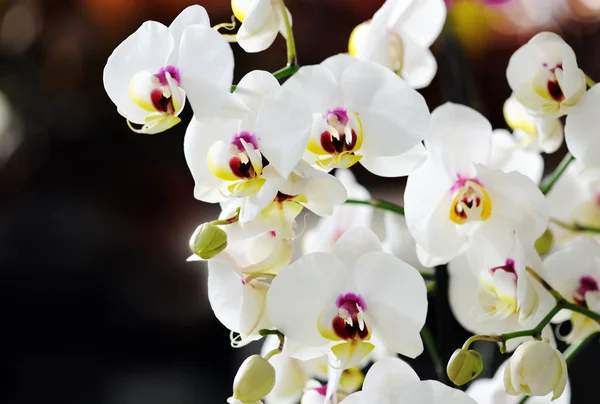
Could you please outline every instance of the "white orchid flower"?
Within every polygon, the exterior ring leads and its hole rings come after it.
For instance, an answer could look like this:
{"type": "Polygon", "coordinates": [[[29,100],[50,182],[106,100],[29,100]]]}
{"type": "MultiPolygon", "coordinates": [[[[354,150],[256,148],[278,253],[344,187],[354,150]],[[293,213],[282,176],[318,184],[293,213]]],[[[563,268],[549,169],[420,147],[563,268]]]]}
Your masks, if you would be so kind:
{"type": "Polygon", "coordinates": [[[532,246],[536,239],[547,229],[548,213],[544,197],[532,180],[514,171],[508,173],[488,167],[491,144],[491,125],[482,115],[467,107],[449,103],[438,108],[433,112],[430,132],[425,141],[429,154],[427,160],[409,176],[404,197],[406,222],[409,230],[417,242],[419,258],[425,266],[446,263],[467,249],[471,241],[484,228],[506,228],[505,223],[511,223],[510,232],[515,230],[523,245],[532,246]]]}
{"type": "Polygon", "coordinates": [[[597,131],[600,118],[598,115],[598,106],[600,103],[600,86],[596,85],[589,89],[567,116],[565,128],[565,139],[568,149],[577,160],[581,163],[590,166],[600,168],[600,143],[598,140],[597,131]]]}
{"type": "Polygon", "coordinates": [[[552,400],[559,398],[563,393],[566,387],[568,379],[568,371],[565,359],[561,352],[557,350],[545,341],[532,340],[521,344],[509,360],[504,372],[504,384],[506,392],[511,395],[519,395],[526,394],[532,396],[545,396],[552,393],[552,400]]]}
{"type": "MultiPolygon", "coordinates": [[[[567,300],[595,312],[600,313],[600,245],[590,237],[577,237],[565,248],[557,251],[550,255],[544,262],[546,269],[546,281],[567,300]]],[[[575,343],[596,332],[600,331],[600,325],[593,320],[579,313],[563,311],[552,320],[559,323],[571,319],[572,329],[563,339],[570,344],[575,343]]]]}
{"type": "MultiPolygon", "coordinates": [[[[242,22],[236,36],[238,44],[248,53],[254,53],[264,51],[272,45],[279,32],[284,38],[288,37],[282,10],[282,0],[231,0],[232,10],[236,18],[242,22]]],[[[292,23],[289,9],[285,8],[290,24],[292,23]]]]}
{"type": "Polygon", "coordinates": [[[508,82],[518,101],[534,116],[552,117],[556,118],[565,115],[575,106],[586,90],[586,81],[585,74],[579,69],[574,51],[560,36],[549,32],[542,32],[533,37],[530,41],[515,52],[510,59],[506,74],[508,82]]]}
{"type": "MultiPolygon", "coordinates": [[[[266,308],[266,295],[270,285],[265,279],[272,278],[284,267],[289,264],[292,257],[292,242],[278,237],[272,232],[262,233],[252,237],[235,239],[235,224],[223,226],[226,231],[233,229],[234,236],[224,251],[208,261],[208,296],[211,307],[218,320],[230,330],[240,335],[231,341],[239,346],[261,338],[258,332],[262,329],[267,329],[272,327],[266,308]]],[[[190,260],[196,260],[195,256],[190,260]]]]}
{"type": "Polygon", "coordinates": [[[427,293],[423,279],[413,267],[382,251],[380,240],[367,229],[355,228],[346,232],[335,245],[332,253],[316,252],[305,255],[286,268],[273,280],[268,297],[268,309],[274,326],[289,338],[284,349],[290,356],[305,359],[319,356],[331,351],[339,362],[332,364],[341,369],[356,365],[374,349],[371,335],[392,351],[416,358],[424,349],[419,333],[424,324],[427,308],[427,293]]]}
{"type": "MultiPolygon", "coordinates": [[[[555,304],[554,298],[525,270],[528,265],[538,273],[543,275],[543,267],[539,257],[533,248],[527,249],[521,244],[517,236],[506,229],[498,228],[491,232],[489,228],[478,233],[478,238],[465,253],[452,260],[448,266],[450,274],[449,297],[451,308],[455,317],[464,328],[476,334],[499,334],[532,328],[543,319],[555,304]]],[[[508,341],[507,350],[513,350],[522,340],[516,339],[508,341]]],[[[553,340],[551,327],[546,327],[543,331],[544,337],[553,340]]]]}
{"type": "Polygon", "coordinates": [[[312,111],[313,123],[305,159],[328,171],[334,168],[347,168],[359,162],[370,171],[380,176],[394,176],[407,175],[420,161],[419,156],[423,155],[423,147],[420,142],[427,130],[429,122],[429,110],[422,96],[389,70],[376,64],[362,61],[347,55],[336,55],[315,66],[304,66],[282,86],[306,101],[312,111]]]}
{"type": "Polygon", "coordinates": [[[341,402],[345,404],[412,404],[416,403],[423,404],[478,404],[463,391],[446,386],[440,382],[431,380],[421,381],[418,376],[410,366],[398,358],[384,358],[375,363],[366,375],[362,391],[352,394],[341,402]]]}
{"type": "Polygon", "coordinates": [[[105,89],[121,115],[130,123],[143,125],[141,129],[135,129],[129,124],[132,129],[138,133],[153,134],[167,130],[181,121],[178,116],[182,110],[187,96],[197,117],[207,117],[215,115],[230,101],[230,92],[233,76],[234,58],[229,44],[216,31],[211,28],[208,16],[204,8],[196,5],[186,8],[173,22],[169,27],[154,21],[147,21],[113,51],[106,64],[103,77],[105,89]]]}
{"type": "Polygon", "coordinates": [[[435,58],[429,49],[441,32],[446,19],[446,6],[443,0],[387,0],[384,4],[375,14],[372,19],[357,26],[352,33],[349,42],[349,53],[361,59],[378,63],[390,69],[401,76],[412,87],[418,89],[428,86],[437,72],[437,64],[435,58]]]}
{"type": "MultiPolygon", "coordinates": [[[[480,378],[472,382],[465,392],[474,399],[479,404],[519,404],[525,396],[516,396],[510,395],[505,392],[503,379],[508,363],[508,359],[498,368],[493,378],[490,379],[480,378]]],[[[570,404],[571,400],[571,391],[570,384],[567,380],[566,388],[560,397],[553,401],[551,393],[545,396],[539,397],[532,397],[527,400],[527,403],[536,404],[570,404]]]]}
{"type": "MultiPolygon", "coordinates": [[[[319,251],[330,252],[337,241],[345,232],[351,228],[359,227],[370,228],[374,211],[371,206],[346,204],[337,207],[331,216],[321,218],[314,228],[306,230],[302,239],[303,252],[307,253],[319,251]]],[[[352,173],[349,169],[337,169],[335,175],[346,189],[349,199],[366,200],[370,200],[371,196],[367,189],[358,183],[352,173]]]]}
{"type": "Polygon", "coordinates": [[[243,120],[219,117],[201,121],[193,119],[187,129],[184,145],[185,156],[195,181],[194,195],[197,199],[207,202],[218,202],[231,198],[242,198],[243,202],[239,219],[243,222],[250,221],[276,198],[281,182],[288,178],[300,160],[307,142],[310,125],[310,116],[304,106],[295,96],[280,88],[279,83],[270,73],[262,71],[253,71],[244,77],[238,86],[234,95],[250,109],[243,120]]]}
{"type": "Polygon", "coordinates": [[[531,152],[539,151],[550,154],[555,152],[559,149],[563,142],[564,136],[564,131],[562,123],[559,118],[538,117],[531,115],[523,105],[519,102],[514,94],[504,102],[503,112],[505,120],[509,127],[514,130],[513,134],[518,141],[516,145],[517,146],[531,152]]]}

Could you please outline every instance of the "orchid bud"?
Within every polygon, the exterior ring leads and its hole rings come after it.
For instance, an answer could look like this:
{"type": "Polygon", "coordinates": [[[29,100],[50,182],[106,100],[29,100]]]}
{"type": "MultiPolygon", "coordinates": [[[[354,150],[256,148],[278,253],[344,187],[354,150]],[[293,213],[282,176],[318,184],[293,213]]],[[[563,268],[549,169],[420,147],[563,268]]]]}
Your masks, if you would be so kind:
{"type": "Polygon", "coordinates": [[[190,239],[189,245],[193,253],[204,259],[210,259],[217,255],[227,247],[227,235],[225,231],[218,227],[210,223],[204,223],[197,228],[190,239]]]}
{"type": "Polygon", "coordinates": [[[455,351],[449,361],[447,367],[447,374],[449,378],[455,385],[460,386],[470,381],[479,375],[483,368],[481,356],[476,350],[467,350],[462,348],[455,351]]]}
{"type": "Polygon", "coordinates": [[[240,367],[234,379],[233,392],[233,399],[245,403],[253,403],[258,401],[270,393],[274,387],[276,378],[274,368],[266,359],[259,355],[252,355],[245,360],[240,367]]]}
{"type": "Polygon", "coordinates": [[[506,392],[511,395],[518,395],[525,394],[533,396],[544,396],[553,392],[552,401],[561,396],[566,386],[568,376],[567,365],[563,355],[549,344],[547,340],[543,341],[533,340],[521,344],[515,351],[513,355],[509,360],[504,373],[504,384],[506,392]]]}
{"type": "Polygon", "coordinates": [[[547,229],[535,242],[535,248],[538,254],[542,256],[548,253],[552,250],[554,243],[554,236],[551,230],[547,229]]]}

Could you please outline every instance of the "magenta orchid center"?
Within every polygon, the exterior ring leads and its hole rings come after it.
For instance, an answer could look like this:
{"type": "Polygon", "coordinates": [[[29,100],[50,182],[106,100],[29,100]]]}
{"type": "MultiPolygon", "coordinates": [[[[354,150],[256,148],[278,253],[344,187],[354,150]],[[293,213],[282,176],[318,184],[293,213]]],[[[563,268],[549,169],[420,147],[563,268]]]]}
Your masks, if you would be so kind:
{"type": "Polygon", "coordinates": [[[456,182],[451,186],[450,191],[454,197],[450,209],[450,220],[457,224],[461,225],[470,221],[475,220],[485,221],[490,217],[492,210],[492,203],[490,198],[482,183],[476,178],[471,178],[458,174],[456,182]]]}
{"type": "Polygon", "coordinates": [[[558,102],[562,102],[565,97],[558,81],[557,76],[557,71],[562,72],[563,67],[561,63],[551,66],[546,63],[543,63],[543,68],[547,69],[546,88],[549,95],[552,99],[558,102]]]}
{"type": "Polygon", "coordinates": [[[597,281],[593,277],[589,276],[582,276],[579,281],[579,285],[573,295],[573,301],[579,305],[587,307],[586,300],[586,294],[589,292],[598,292],[600,289],[597,281]]]}
{"type": "Polygon", "coordinates": [[[129,84],[129,93],[132,100],[140,107],[150,112],[158,112],[167,115],[172,115],[176,114],[182,105],[183,97],[183,93],[180,88],[181,82],[181,78],[179,70],[174,66],[169,65],[160,69],[157,73],[153,74],[147,71],[140,71],[133,76],[129,84]]]}
{"type": "Polygon", "coordinates": [[[338,311],[332,322],[332,327],[334,332],[340,339],[348,341],[361,341],[369,338],[369,331],[365,322],[365,318],[364,314],[366,310],[365,302],[361,296],[353,293],[349,293],[339,296],[336,300],[336,304],[338,311]]]}
{"type": "Polygon", "coordinates": [[[240,179],[252,179],[257,177],[260,173],[263,167],[263,159],[258,149],[258,142],[255,135],[245,131],[242,131],[234,136],[230,143],[230,149],[232,156],[229,160],[229,166],[233,174],[240,179]]]}
{"type": "Polygon", "coordinates": [[[502,270],[508,273],[514,274],[516,278],[518,276],[515,269],[515,262],[512,258],[508,258],[507,260],[506,258],[505,264],[501,266],[494,267],[490,269],[492,273],[494,273],[498,270],[502,270]]]}
{"type": "Polygon", "coordinates": [[[349,125],[350,121],[347,110],[342,108],[336,108],[327,112],[324,117],[328,126],[326,130],[321,133],[320,138],[321,146],[327,153],[334,154],[339,154],[345,152],[352,152],[356,146],[358,141],[358,135],[356,129],[349,125]]]}

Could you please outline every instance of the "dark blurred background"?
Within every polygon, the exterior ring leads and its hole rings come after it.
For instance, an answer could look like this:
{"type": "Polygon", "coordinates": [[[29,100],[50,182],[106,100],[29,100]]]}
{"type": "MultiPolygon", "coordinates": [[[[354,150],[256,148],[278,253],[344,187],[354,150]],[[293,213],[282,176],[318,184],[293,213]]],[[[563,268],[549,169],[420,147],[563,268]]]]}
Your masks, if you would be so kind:
{"type": "MultiPolygon", "coordinates": [[[[132,134],[103,90],[102,70],[110,52],[145,20],[153,19],[167,24],[193,0],[0,0],[0,305],[1,309],[0,403],[151,404],[224,403],[231,391],[232,379],[243,355],[229,347],[228,331],[213,317],[205,294],[205,273],[201,266],[186,263],[188,238],[198,224],[218,214],[216,208],[193,199],[193,181],[184,159],[182,147],[185,123],[155,137],[132,134]]],[[[451,0],[448,28],[433,48],[440,68],[434,83],[423,92],[431,109],[446,101],[468,103],[486,115],[496,127],[504,127],[501,106],[510,93],[505,77],[505,67],[512,52],[539,30],[550,29],[562,34],[578,54],[580,67],[593,78],[600,80],[599,26],[600,0],[451,0]]],[[[372,16],[384,0],[287,0],[293,14],[300,64],[314,64],[333,54],[346,51],[347,39],[353,27],[372,16]]],[[[442,292],[430,303],[439,309],[429,320],[445,359],[468,336],[453,320],[442,292]]],[[[600,352],[596,344],[572,366],[573,403],[598,403],[591,381],[598,378],[594,366],[600,352]]],[[[277,70],[285,63],[285,45],[281,38],[267,51],[257,55],[244,54],[235,44],[236,81],[251,69],[277,70]]],[[[400,199],[403,180],[383,180],[356,168],[358,179],[373,190],[392,192],[400,199]]],[[[228,0],[201,0],[214,24],[230,20],[231,12],[228,0]]],[[[425,353],[414,365],[425,379],[436,377],[425,353]]],[[[549,169],[562,156],[560,152],[548,160],[549,169]]],[[[192,117],[189,108],[182,113],[184,122],[192,117]]]]}

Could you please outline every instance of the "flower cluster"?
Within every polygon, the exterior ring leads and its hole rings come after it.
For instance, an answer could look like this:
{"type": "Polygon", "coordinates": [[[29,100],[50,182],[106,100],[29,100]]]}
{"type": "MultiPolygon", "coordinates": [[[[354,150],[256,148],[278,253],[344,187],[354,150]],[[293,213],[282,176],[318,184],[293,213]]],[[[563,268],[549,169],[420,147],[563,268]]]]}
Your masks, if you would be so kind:
{"type": "Polygon", "coordinates": [[[503,108],[508,126],[514,131],[494,130],[487,119],[469,106],[446,103],[431,111],[417,90],[427,86],[436,75],[437,63],[429,48],[443,29],[447,11],[443,0],[388,0],[370,20],[357,26],[349,40],[349,54],[334,55],[317,65],[299,67],[296,57],[291,14],[282,0],[232,0],[232,12],[241,23],[234,35],[218,31],[236,29],[236,23],[212,26],[203,7],[189,6],[168,27],[149,20],[115,49],[104,69],[104,88],[134,132],[154,135],[178,124],[187,98],[194,112],[184,139],[185,158],[195,182],[194,198],[222,206],[219,219],[200,225],[190,239],[191,260],[208,261],[208,300],[218,320],[231,331],[231,345],[238,347],[266,337],[261,355],[250,356],[240,367],[228,403],[347,403],[503,403],[523,394],[568,399],[567,362],[557,348],[550,323],[571,320],[571,331],[560,339],[575,346],[600,330],[600,247],[592,235],[600,232],[600,143],[596,137],[600,91],[578,67],[574,52],[557,34],[540,33],[512,55],[506,74],[513,93],[503,108]],[[459,386],[477,377],[483,366],[481,356],[469,346],[475,340],[495,341],[514,354],[498,373],[504,383],[477,381],[465,393],[436,381],[422,381],[397,354],[413,359],[423,353],[429,290],[435,290],[434,267],[447,265],[450,273],[450,305],[458,321],[475,335],[448,362],[448,377],[459,386]],[[234,60],[230,42],[239,44],[246,52],[263,52],[280,34],[287,41],[288,65],[275,73],[253,70],[233,86],[234,60]],[[369,192],[356,182],[349,168],[358,163],[375,175],[387,177],[408,176],[403,206],[371,199],[369,192]],[[558,151],[564,138],[571,153],[544,183],[542,154],[558,151]],[[322,217],[314,229],[304,230],[304,209],[322,217]],[[384,210],[385,233],[381,235],[372,220],[378,209],[384,210]],[[294,245],[302,248],[302,257],[293,260],[294,245]],[[362,369],[376,361],[365,376],[362,369]]]}

